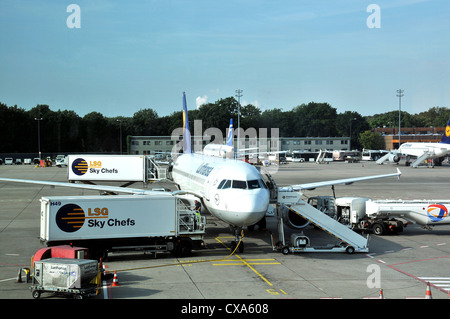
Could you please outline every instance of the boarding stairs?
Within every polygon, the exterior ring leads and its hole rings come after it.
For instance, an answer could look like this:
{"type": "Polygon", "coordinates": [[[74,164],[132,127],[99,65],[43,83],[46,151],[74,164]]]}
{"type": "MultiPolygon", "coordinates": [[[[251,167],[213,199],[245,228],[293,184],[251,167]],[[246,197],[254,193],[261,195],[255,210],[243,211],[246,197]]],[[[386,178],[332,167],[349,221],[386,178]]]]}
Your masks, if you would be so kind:
{"type": "Polygon", "coordinates": [[[424,161],[429,157],[433,155],[434,154],[430,151],[426,151],[413,162],[411,163],[411,167],[415,168],[417,167],[424,161]]]}
{"type": "MultiPolygon", "coordinates": [[[[290,252],[298,252],[302,251],[309,252],[345,252],[349,253],[358,252],[368,252],[368,238],[365,237],[357,233],[350,228],[317,209],[301,199],[301,194],[296,192],[285,192],[279,191],[278,196],[278,217],[279,221],[278,226],[280,244],[283,251],[287,247],[289,247],[290,252]],[[283,206],[307,220],[312,224],[334,236],[342,242],[337,246],[330,246],[318,248],[310,247],[309,244],[301,247],[292,242],[293,246],[286,246],[284,235],[283,217],[280,211],[283,206]]],[[[302,238],[302,236],[298,236],[297,238],[302,238]]]]}
{"type": "Polygon", "coordinates": [[[318,164],[322,164],[325,163],[325,157],[327,153],[327,151],[325,150],[320,149],[319,154],[316,160],[317,165],[318,164]]]}
{"type": "Polygon", "coordinates": [[[383,157],[379,158],[376,162],[378,165],[382,165],[384,162],[388,160],[391,155],[390,151],[389,153],[385,154],[383,157]]]}

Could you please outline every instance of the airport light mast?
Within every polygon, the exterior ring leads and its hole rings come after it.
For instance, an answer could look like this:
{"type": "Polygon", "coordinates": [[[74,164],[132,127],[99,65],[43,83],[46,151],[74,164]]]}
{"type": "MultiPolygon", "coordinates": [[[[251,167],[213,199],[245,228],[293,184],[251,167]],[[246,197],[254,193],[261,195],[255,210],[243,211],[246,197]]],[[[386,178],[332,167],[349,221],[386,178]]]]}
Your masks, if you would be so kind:
{"type": "Polygon", "coordinates": [[[38,146],[39,160],[41,160],[41,156],[40,139],[40,121],[44,118],[40,117],[42,118],[35,118],[33,119],[38,121],[38,146]]]}
{"type": "Polygon", "coordinates": [[[238,129],[237,146],[237,150],[239,150],[240,146],[240,113],[241,113],[240,110],[241,105],[240,104],[240,99],[242,96],[242,94],[243,90],[239,89],[234,92],[236,92],[236,96],[238,99],[238,129]]]}
{"type": "Polygon", "coordinates": [[[403,94],[404,90],[400,89],[399,89],[395,92],[397,92],[397,97],[399,97],[399,129],[398,133],[399,137],[399,142],[398,147],[400,147],[401,143],[401,98],[405,95],[403,94]]]}

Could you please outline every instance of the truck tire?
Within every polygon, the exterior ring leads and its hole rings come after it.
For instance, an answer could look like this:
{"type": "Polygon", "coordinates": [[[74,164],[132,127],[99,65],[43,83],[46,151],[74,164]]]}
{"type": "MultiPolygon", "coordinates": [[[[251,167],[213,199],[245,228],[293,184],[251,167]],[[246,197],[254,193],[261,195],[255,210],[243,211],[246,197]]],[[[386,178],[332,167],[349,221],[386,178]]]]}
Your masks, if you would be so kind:
{"type": "Polygon", "coordinates": [[[288,246],[284,246],[282,249],[282,254],[287,255],[290,253],[290,250],[288,246]]]}
{"type": "Polygon", "coordinates": [[[375,235],[383,235],[384,233],[384,228],[383,224],[379,223],[375,223],[373,226],[373,231],[375,235]]]}
{"type": "Polygon", "coordinates": [[[352,246],[348,246],[346,249],[346,253],[351,254],[353,254],[355,250],[356,249],[352,246]]]}
{"type": "Polygon", "coordinates": [[[175,250],[175,253],[176,257],[186,257],[191,256],[192,250],[192,246],[190,242],[184,240],[179,243],[178,244],[175,250]]]}

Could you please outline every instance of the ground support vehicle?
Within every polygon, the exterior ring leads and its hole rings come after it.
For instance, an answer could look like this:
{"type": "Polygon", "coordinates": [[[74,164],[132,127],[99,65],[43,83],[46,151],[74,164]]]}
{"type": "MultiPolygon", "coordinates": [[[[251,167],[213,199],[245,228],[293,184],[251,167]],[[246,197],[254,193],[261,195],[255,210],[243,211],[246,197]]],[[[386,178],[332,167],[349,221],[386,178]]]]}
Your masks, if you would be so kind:
{"type": "Polygon", "coordinates": [[[318,196],[307,199],[309,203],[325,214],[354,230],[361,231],[372,232],[377,235],[391,234],[395,234],[402,231],[409,223],[415,223],[423,226],[428,229],[433,226],[441,224],[450,224],[450,218],[448,212],[450,208],[450,200],[372,200],[368,198],[352,197],[333,198],[332,196],[318,196]]]}
{"type": "Polygon", "coordinates": [[[316,208],[310,204],[300,199],[302,194],[298,192],[294,192],[278,191],[277,213],[279,241],[273,245],[273,249],[281,251],[284,254],[299,252],[346,252],[350,254],[356,252],[368,252],[368,238],[361,235],[316,208]],[[284,224],[284,220],[291,219],[293,215],[297,215],[301,217],[311,224],[327,232],[340,240],[340,244],[335,244],[322,247],[317,247],[311,246],[309,238],[302,233],[291,235],[289,244],[285,241],[284,224]]]}
{"type": "Polygon", "coordinates": [[[96,260],[63,258],[52,258],[34,262],[31,291],[33,298],[39,298],[43,292],[59,294],[70,295],[77,299],[95,296],[98,292],[99,286],[101,281],[100,278],[101,273],[98,268],[98,263],[96,260]]]}
{"type": "Polygon", "coordinates": [[[338,221],[342,224],[358,232],[369,232],[376,235],[391,234],[402,232],[404,227],[407,225],[407,221],[400,218],[401,214],[395,214],[391,216],[385,215],[380,215],[371,209],[372,213],[368,214],[366,206],[371,204],[378,205],[378,201],[373,201],[369,198],[349,197],[335,198],[331,196],[317,196],[308,198],[309,203],[325,214],[338,221]]]}
{"type": "Polygon", "coordinates": [[[156,252],[171,252],[177,256],[190,256],[192,249],[204,249],[203,239],[205,232],[206,218],[199,215],[185,204],[182,199],[169,193],[163,193],[156,195],[125,195],[103,196],[76,196],[42,197],[41,202],[41,214],[40,241],[49,246],[73,244],[71,245],[89,248],[90,258],[105,260],[109,252],[114,252],[134,250],[154,253],[156,258],[156,252]]]}
{"type": "Polygon", "coordinates": [[[93,155],[82,154],[78,155],[68,155],[68,182],[92,183],[109,181],[126,182],[123,186],[128,186],[137,182],[143,182],[145,186],[150,181],[163,180],[167,178],[168,171],[167,166],[158,164],[152,156],[140,155],[93,155]]]}

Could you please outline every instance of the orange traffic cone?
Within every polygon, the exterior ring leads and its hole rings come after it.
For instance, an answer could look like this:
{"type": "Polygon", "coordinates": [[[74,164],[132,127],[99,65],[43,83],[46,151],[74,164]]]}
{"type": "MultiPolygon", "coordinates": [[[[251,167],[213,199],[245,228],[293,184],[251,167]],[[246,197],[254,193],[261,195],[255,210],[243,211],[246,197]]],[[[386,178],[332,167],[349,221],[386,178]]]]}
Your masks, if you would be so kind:
{"type": "Polygon", "coordinates": [[[112,285],[113,287],[118,286],[119,286],[119,283],[117,277],[117,271],[115,271],[112,285]]]}
{"type": "Polygon", "coordinates": [[[427,282],[427,286],[425,299],[432,299],[432,297],[430,288],[430,284],[431,283],[427,282]]]}
{"type": "Polygon", "coordinates": [[[384,289],[380,289],[379,299],[384,299],[383,290],[384,289]]]}

